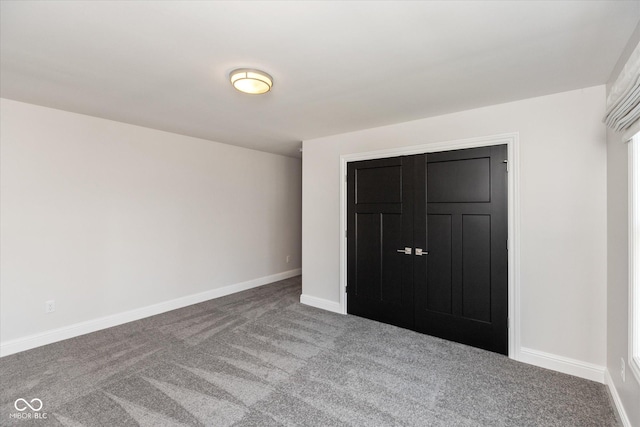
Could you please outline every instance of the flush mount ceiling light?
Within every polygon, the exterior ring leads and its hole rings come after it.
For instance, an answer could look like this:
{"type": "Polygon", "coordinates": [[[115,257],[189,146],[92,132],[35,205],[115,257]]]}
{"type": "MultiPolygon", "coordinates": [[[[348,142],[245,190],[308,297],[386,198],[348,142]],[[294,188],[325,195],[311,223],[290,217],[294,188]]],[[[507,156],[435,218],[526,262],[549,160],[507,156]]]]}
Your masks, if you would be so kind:
{"type": "Polygon", "coordinates": [[[271,76],[264,72],[259,70],[242,68],[234,70],[230,73],[230,80],[235,89],[244,93],[253,94],[263,94],[271,90],[273,84],[273,80],[271,76]]]}

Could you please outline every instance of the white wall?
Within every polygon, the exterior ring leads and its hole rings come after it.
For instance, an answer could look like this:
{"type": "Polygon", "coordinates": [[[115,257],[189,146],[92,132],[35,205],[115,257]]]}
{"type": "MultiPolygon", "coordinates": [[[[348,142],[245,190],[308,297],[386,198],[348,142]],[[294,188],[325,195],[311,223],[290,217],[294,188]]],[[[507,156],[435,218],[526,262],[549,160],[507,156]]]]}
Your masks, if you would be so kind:
{"type": "Polygon", "coordinates": [[[603,376],[606,359],[606,150],[605,129],[601,121],[604,113],[605,86],[590,88],[356,132],[303,142],[303,296],[327,300],[334,304],[339,301],[339,245],[341,236],[339,216],[340,155],[513,132],[519,132],[520,153],[521,247],[521,343],[523,347],[596,367],[603,376]]]}
{"type": "MultiPolygon", "coordinates": [[[[618,404],[622,405],[631,425],[640,427],[640,383],[628,366],[629,346],[628,327],[629,323],[628,308],[629,303],[628,246],[628,212],[628,148],[622,139],[622,135],[609,131],[607,135],[607,192],[608,222],[608,285],[607,302],[608,306],[607,337],[607,367],[617,395],[618,404]],[[620,372],[622,358],[627,365],[625,382],[623,383],[620,372]]],[[[640,24],[631,38],[627,47],[610,78],[609,86],[614,82],[635,47],[640,41],[640,24]]]]}
{"type": "Polygon", "coordinates": [[[301,200],[301,164],[300,160],[4,99],[0,106],[0,165],[1,335],[2,344],[93,319],[300,268],[301,200]],[[57,306],[54,313],[44,314],[44,302],[54,298],[57,306]]]}

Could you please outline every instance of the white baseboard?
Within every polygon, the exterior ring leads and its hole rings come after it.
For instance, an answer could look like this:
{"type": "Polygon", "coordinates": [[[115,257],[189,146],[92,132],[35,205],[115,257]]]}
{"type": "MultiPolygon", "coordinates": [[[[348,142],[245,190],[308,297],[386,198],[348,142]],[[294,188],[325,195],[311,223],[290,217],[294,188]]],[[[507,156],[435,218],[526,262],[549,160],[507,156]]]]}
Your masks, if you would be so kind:
{"type": "Polygon", "coordinates": [[[612,378],[608,369],[605,369],[605,383],[609,390],[613,400],[616,409],[620,419],[624,427],[632,427],[631,423],[624,409],[623,405],[612,378]]]}
{"type": "Polygon", "coordinates": [[[341,308],[339,303],[324,299],[303,294],[300,297],[300,302],[303,304],[340,314],[342,314],[341,308]]]}
{"type": "Polygon", "coordinates": [[[575,376],[602,383],[604,383],[605,377],[605,367],[578,360],[536,350],[521,347],[519,353],[517,360],[526,363],[575,376]]]}
{"type": "Polygon", "coordinates": [[[182,297],[172,300],[87,321],[5,342],[0,344],[0,357],[5,356],[67,339],[148,317],[239,292],[300,275],[301,269],[292,270],[218,288],[203,292],[182,297]]]}

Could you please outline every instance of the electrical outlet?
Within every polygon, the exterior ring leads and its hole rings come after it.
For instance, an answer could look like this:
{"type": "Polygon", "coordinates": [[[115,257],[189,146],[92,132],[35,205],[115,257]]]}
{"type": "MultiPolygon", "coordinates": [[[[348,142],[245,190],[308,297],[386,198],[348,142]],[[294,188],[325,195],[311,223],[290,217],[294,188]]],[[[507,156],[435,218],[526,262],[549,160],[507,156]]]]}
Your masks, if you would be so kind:
{"type": "Polygon", "coordinates": [[[621,372],[620,370],[622,381],[624,382],[626,381],[625,374],[625,368],[626,366],[624,358],[621,358],[621,372]]]}
{"type": "Polygon", "coordinates": [[[290,261],[290,255],[287,255],[286,258],[286,263],[289,263],[290,261]]]}
{"type": "Polygon", "coordinates": [[[50,313],[55,311],[55,300],[50,300],[45,302],[45,313],[50,313]]]}

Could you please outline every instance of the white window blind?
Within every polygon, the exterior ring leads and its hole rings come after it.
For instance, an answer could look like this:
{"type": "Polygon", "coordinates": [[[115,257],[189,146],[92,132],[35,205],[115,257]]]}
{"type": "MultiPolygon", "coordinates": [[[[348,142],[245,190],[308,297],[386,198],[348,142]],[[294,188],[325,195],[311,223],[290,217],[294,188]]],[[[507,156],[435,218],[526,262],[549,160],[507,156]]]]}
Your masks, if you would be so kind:
{"type": "Polygon", "coordinates": [[[640,118],[640,43],[633,52],[610,91],[607,101],[607,110],[604,121],[608,127],[618,132],[630,129],[640,118]]]}

